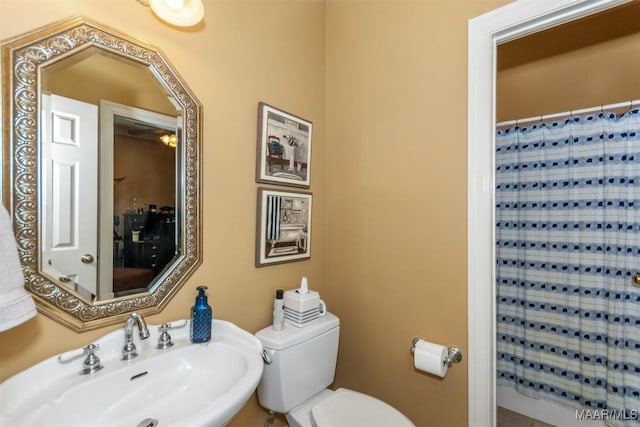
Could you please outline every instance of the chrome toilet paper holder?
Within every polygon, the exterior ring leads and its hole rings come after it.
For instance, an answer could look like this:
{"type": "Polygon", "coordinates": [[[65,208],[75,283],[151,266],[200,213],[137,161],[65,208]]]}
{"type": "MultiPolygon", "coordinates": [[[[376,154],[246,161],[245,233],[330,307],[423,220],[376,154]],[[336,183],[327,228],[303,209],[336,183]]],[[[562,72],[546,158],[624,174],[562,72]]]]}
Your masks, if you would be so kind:
{"type": "MultiPolygon", "coordinates": [[[[447,346],[447,355],[442,363],[447,365],[447,367],[451,367],[454,363],[458,363],[462,361],[463,356],[461,351],[455,346],[447,346]]],[[[411,353],[414,354],[416,345],[419,341],[424,339],[420,337],[415,337],[412,341],[411,353]]]]}

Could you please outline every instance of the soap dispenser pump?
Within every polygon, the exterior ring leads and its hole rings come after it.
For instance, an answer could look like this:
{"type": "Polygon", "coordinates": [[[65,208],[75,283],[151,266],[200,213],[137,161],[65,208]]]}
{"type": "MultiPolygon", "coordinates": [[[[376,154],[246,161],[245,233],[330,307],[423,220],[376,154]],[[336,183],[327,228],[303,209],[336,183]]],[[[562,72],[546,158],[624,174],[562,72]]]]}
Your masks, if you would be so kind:
{"type": "Polygon", "coordinates": [[[192,308],[191,313],[191,328],[190,335],[192,343],[201,343],[210,341],[211,337],[212,309],[208,304],[205,292],[208,288],[205,286],[198,286],[197,288],[198,294],[195,300],[195,304],[192,308]]]}

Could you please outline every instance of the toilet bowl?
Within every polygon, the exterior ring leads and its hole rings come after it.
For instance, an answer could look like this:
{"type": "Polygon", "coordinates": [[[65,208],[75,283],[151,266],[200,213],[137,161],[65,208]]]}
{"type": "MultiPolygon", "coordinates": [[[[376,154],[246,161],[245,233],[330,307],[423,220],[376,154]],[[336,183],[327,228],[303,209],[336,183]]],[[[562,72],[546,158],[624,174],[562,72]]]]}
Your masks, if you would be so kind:
{"type": "Polygon", "coordinates": [[[379,427],[416,427],[409,419],[395,408],[380,400],[362,393],[343,388],[333,391],[327,388],[334,380],[339,338],[339,319],[328,311],[324,316],[302,329],[285,322],[285,329],[275,332],[270,326],[256,333],[256,337],[262,342],[264,350],[265,368],[257,390],[260,405],[271,411],[285,414],[290,427],[352,427],[356,426],[379,427]]]}

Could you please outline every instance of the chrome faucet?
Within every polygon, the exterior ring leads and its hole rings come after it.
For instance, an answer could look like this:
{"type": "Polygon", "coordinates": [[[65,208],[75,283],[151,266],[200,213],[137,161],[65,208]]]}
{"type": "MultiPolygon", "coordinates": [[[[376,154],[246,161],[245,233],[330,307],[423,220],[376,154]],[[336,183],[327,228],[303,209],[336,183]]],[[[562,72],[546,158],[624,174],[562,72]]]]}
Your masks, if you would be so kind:
{"type": "Polygon", "coordinates": [[[58,355],[58,362],[65,364],[82,356],[86,356],[83,363],[83,369],[80,373],[80,375],[92,374],[103,368],[100,360],[96,353],[99,348],[99,344],[94,344],[92,343],[80,350],[75,350],[58,355]]]}
{"type": "Polygon", "coordinates": [[[142,316],[135,312],[133,312],[126,321],[125,326],[125,344],[123,348],[121,360],[130,360],[134,358],[138,355],[133,339],[133,327],[134,323],[137,325],[140,339],[143,340],[148,338],[150,334],[145,321],[142,316]]]}

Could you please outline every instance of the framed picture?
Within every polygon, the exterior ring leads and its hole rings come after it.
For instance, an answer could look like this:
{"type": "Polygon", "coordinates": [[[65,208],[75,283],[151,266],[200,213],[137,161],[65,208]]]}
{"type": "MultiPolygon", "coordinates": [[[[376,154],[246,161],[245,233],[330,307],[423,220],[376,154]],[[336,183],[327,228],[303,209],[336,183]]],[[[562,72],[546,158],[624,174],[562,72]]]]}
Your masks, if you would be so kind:
{"type": "Polygon", "coordinates": [[[255,264],[257,268],[268,265],[309,259],[311,252],[311,228],[312,194],[304,192],[282,191],[265,188],[258,188],[258,200],[256,236],[256,247],[255,264]]]}
{"type": "Polygon", "coordinates": [[[312,128],[312,123],[306,120],[283,111],[260,101],[258,111],[258,127],[257,150],[256,182],[267,183],[306,188],[310,187],[312,128]]]}

